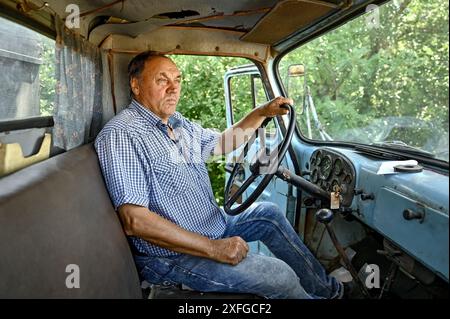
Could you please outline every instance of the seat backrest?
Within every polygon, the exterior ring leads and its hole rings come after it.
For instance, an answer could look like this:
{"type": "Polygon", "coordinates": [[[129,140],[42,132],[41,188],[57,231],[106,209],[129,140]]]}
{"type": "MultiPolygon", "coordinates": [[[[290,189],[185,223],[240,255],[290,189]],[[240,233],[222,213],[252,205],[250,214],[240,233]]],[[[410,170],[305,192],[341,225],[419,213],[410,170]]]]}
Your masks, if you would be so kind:
{"type": "Polygon", "coordinates": [[[59,155],[0,179],[0,298],[142,298],[138,275],[129,246],[118,217],[114,210],[105,187],[94,148],[89,144],[59,155]]]}

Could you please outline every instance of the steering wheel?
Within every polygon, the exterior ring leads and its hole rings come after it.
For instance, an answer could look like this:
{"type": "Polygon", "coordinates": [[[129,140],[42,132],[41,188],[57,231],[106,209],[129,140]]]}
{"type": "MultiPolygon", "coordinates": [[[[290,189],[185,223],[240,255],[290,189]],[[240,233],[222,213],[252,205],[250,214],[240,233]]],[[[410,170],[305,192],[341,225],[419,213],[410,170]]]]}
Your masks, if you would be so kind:
{"type": "MultiPolygon", "coordinates": [[[[274,150],[267,154],[265,143],[265,131],[262,129],[261,139],[262,141],[260,149],[255,157],[255,161],[250,166],[250,170],[251,174],[231,196],[231,188],[237,175],[244,170],[243,161],[246,156],[251,145],[256,138],[257,134],[256,131],[245,145],[243,150],[239,157],[237,162],[234,166],[225,188],[224,201],[224,210],[229,215],[236,215],[242,212],[250,206],[261,194],[277,171],[288,149],[295,130],[296,120],[296,116],[294,108],[291,105],[285,104],[280,106],[289,109],[289,124],[284,138],[281,142],[274,150]],[[264,176],[258,185],[250,195],[238,206],[231,208],[237,200],[255,180],[259,176],[264,176]]],[[[264,129],[265,127],[272,118],[267,118],[260,127],[264,129]]]]}

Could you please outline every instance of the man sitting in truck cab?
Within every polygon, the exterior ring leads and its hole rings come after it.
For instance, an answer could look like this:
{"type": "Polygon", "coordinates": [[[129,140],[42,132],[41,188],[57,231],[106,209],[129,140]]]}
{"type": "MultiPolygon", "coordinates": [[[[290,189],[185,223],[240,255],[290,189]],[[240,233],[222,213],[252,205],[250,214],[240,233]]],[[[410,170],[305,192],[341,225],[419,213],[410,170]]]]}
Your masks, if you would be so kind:
{"type": "Polygon", "coordinates": [[[153,52],[144,52],[133,58],[128,67],[129,80],[132,96],[132,103],[106,125],[96,139],[95,146],[108,190],[134,252],[135,261],[142,278],[153,284],[172,285],[183,284],[195,290],[207,292],[229,292],[250,293],[266,298],[293,298],[310,299],[343,297],[343,285],[327,274],[322,266],[303,243],[277,206],[270,203],[256,203],[238,216],[228,216],[218,207],[212,192],[205,161],[211,155],[225,154],[239,147],[238,143],[224,143],[228,139],[243,140],[234,136],[240,132],[255,131],[267,117],[286,114],[287,110],[281,107],[285,103],[293,104],[291,99],[278,97],[255,109],[232,127],[220,134],[191,122],[176,111],[181,89],[181,73],[170,58],[153,52]],[[258,240],[264,242],[277,258],[249,253],[248,242],[258,240]]]}

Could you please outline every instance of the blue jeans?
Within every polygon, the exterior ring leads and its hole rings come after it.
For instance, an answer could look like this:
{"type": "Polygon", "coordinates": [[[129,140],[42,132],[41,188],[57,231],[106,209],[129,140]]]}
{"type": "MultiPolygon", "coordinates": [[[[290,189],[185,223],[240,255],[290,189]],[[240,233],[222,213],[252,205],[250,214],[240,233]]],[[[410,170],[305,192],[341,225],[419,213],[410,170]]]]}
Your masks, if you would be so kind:
{"type": "Polygon", "coordinates": [[[226,216],[227,226],[223,237],[241,236],[247,242],[259,240],[263,242],[277,258],[256,254],[250,254],[238,264],[234,266],[217,262],[204,258],[183,254],[172,257],[155,257],[135,256],[136,264],[142,278],[152,284],[170,285],[183,284],[195,290],[206,292],[219,292],[250,293],[266,298],[285,299],[308,299],[337,298],[342,288],[340,283],[326,274],[325,270],[304,244],[276,205],[269,203],[255,203],[244,212],[236,216],[226,216]]]}

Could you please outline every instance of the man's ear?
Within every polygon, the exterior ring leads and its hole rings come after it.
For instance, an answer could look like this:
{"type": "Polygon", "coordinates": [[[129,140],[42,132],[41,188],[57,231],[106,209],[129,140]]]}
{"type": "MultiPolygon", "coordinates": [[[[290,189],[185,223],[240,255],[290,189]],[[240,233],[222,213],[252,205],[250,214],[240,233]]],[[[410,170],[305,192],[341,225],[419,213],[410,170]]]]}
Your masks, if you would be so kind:
{"type": "Polygon", "coordinates": [[[130,81],[130,86],[132,91],[135,96],[138,96],[139,94],[139,82],[137,78],[133,77],[130,81]]]}

